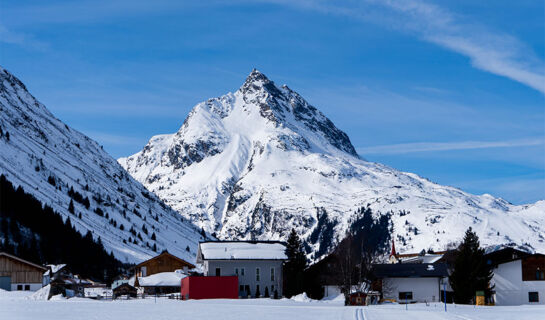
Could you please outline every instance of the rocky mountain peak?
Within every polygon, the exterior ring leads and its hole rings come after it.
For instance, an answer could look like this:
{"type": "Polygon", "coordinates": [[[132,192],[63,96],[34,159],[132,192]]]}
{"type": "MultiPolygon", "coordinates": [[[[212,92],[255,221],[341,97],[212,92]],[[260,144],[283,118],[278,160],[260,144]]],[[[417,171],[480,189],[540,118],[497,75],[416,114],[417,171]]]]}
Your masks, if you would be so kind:
{"type": "Polygon", "coordinates": [[[282,93],[276,86],[274,82],[269,79],[266,75],[254,68],[248,76],[243,84],[238,91],[245,95],[250,95],[254,94],[263,98],[266,98],[266,96],[269,96],[273,98],[281,98],[282,93]],[[266,92],[268,95],[264,95],[266,92]]]}

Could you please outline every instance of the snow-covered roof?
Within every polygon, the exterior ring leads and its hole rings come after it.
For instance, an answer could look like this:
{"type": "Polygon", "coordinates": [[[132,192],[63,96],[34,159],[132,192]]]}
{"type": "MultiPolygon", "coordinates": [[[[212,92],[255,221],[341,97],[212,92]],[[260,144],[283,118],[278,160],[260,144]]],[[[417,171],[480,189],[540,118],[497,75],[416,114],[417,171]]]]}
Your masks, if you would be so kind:
{"type": "Polygon", "coordinates": [[[443,255],[441,254],[426,254],[422,256],[409,257],[407,258],[402,258],[400,259],[401,263],[435,263],[443,257],[443,255]]]}
{"type": "Polygon", "coordinates": [[[139,285],[144,287],[149,286],[155,287],[156,286],[181,286],[181,280],[187,276],[186,274],[179,272],[165,272],[161,273],[154,274],[146,277],[139,277],[138,280],[139,285]]]}
{"type": "Polygon", "coordinates": [[[67,265],[65,264],[55,264],[57,265],[52,264],[48,264],[47,266],[51,271],[54,274],[61,270],[62,269],[67,265]]]}
{"type": "Polygon", "coordinates": [[[286,248],[284,244],[280,242],[250,241],[218,241],[214,242],[204,242],[199,244],[199,250],[197,260],[201,262],[205,260],[286,260],[287,258],[285,252],[286,248]]]}

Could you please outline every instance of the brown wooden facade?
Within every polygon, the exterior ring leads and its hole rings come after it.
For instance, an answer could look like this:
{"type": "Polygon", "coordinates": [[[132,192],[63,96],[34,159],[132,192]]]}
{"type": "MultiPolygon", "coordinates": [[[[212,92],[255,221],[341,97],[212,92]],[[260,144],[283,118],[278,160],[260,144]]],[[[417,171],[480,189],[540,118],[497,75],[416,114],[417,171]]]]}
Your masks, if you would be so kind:
{"type": "Polygon", "coordinates": [[[0,252],[0,277],[7,276],[11,278],[11,283],[42,283],[43,273],[48,270],[46,268],[3,252],[0,252]]]}
{"type": "Polygon", "coordinates": [[[522,259],[522,277],[523,281],[545,281],[545,255],[541,254],[534,254],[522,259]]]}
{"type": "Polygon", "coordinates": [[[136,280],[135,285],[138,285],[138,277],[147,276],[163,272],[174,272],[175,270],[187,268],[191,269],[196,267],[192,264],[169,253],[165,251],[157,256],[143,262],[135,266],[135,270],[136,280]]]}

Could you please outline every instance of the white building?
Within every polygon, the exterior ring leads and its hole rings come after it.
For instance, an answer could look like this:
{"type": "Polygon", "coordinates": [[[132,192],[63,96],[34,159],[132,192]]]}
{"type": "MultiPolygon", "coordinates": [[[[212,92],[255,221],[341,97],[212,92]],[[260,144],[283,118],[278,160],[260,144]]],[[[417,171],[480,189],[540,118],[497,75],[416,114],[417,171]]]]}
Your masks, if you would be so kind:
{"type": "Polygon", "coordinates": [[[438,263],[434,264],[422,263],[399,263],[395,264],[378,264],[374,266],[375,274],[380,281],[380,290],[383,296],[383,299],[387,299],[401,303],[424,302],[434,302],[441,301],[441,296],[443,288],[443,283],[447,282],[448,276],[447,264],[438,263]]]}
{"type": "Polygon", "coordinates": [[[541,254],[531,254],[511,248],[504,248],[487,254],[488,263],[492,265],[494,274],[491,283],[494,287],[493,296],[496,305],[545,304],[545,255],[541,254]]]}
{"type": "Polygon", "coordinates": [[[258,292],[261,297],[267,293],[272,297],[276,293],[280,298],[283,294],[282,287],[283,282],[282,275],[282,270],[283,264],[287,257],[285,253],[286,247],[282,242],[274,241],[211,241],[199,243],[197,258],[197,263],[202,264],[203,268],[203,272],[205,276],[238,276],[239,292],[239,297],[255,297],[258,292]]]}

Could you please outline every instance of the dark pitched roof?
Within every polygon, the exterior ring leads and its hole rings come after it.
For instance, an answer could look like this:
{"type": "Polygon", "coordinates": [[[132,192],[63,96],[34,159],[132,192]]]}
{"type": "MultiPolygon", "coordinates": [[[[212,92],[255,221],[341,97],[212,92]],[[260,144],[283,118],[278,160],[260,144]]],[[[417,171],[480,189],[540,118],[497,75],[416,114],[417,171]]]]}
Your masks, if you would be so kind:
{"type": "Polygon", "coordinates": [[[376,264],[373,266],[375,275],[378,278],[404,278],[411,277],[415,278],[422,277],[444,277],[448,276],[447,265],[442,263],[427,264],[423,263],[398,263],[396,264],[376,264]]]}
{"type": "Polygon", "coordinates": [[[183,264],[186,264],[190,269],[195,268],[195,265],[192,264],[184,260],[169,253],[168,251],[164,250],[162,253],[156,256],[144,261],[133,267],[133,268],[137,268],[147,264],[148,263],[162,256],[166,255],[171,257],[183,264]]]}
{"type": "Polygon", "coordinates": [[[495,266],[496,265],[526,258],[530,256],[545,256],[542,254],[536,253],[534,254],[511,247],[505,247],[498,250],[492,251],[484,255],[487,260],[487,264],[495,266]]]}

